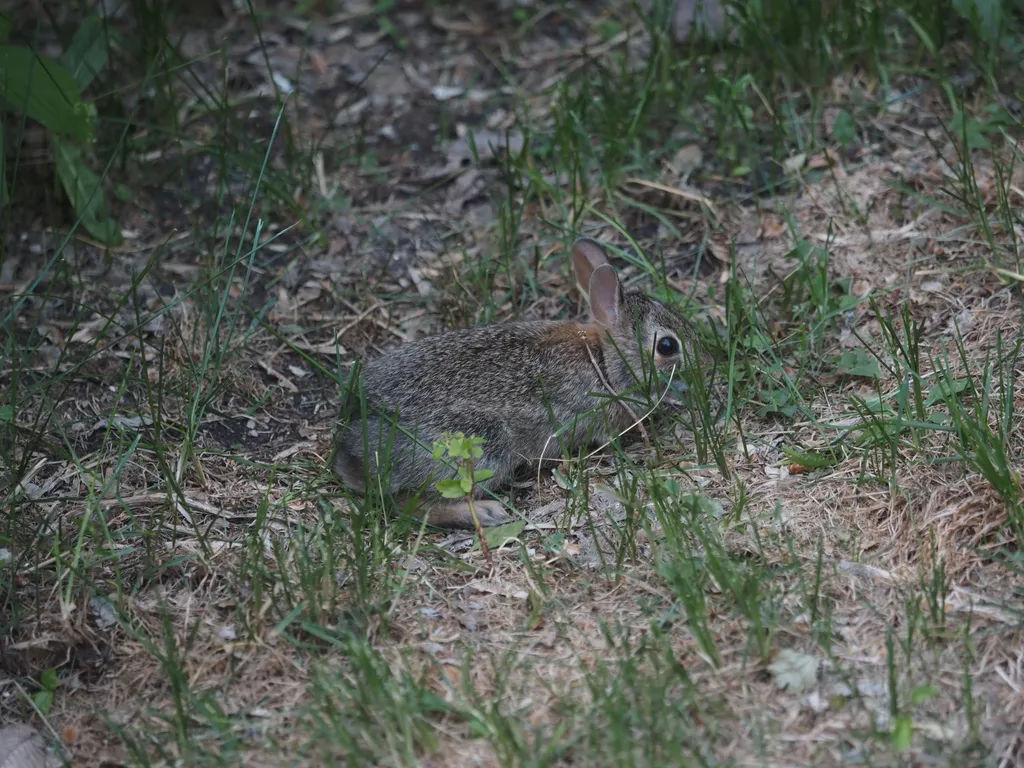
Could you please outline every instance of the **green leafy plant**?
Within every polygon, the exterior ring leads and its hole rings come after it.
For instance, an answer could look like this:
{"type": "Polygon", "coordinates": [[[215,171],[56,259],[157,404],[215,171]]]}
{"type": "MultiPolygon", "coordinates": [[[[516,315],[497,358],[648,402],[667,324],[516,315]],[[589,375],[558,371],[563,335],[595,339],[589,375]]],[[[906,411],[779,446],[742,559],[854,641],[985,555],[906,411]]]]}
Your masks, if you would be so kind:
{"type": "MultiPolygon", "coordinates": [[[[116,245],[123,241],[118,226],[109,215],[101,177],[90,168],[88,151],[84,149],[94,138],[96,110],[81,96],[108,61],[109,37],[104,21],[94,13],[84,20],[58,62],[24,45],[0,44],[0,106],[41,123],[50,134],[57,175],[77,216],[88,233],[105,245],[116,245]]],[[[0,166],[0,202],[10,201],[10,193],[7,187],[7,169],[5,163],[0,166]]]]}
{"type": "Polygon", "coordinates": [[[791,314],[794,319],[806,318],[823,321],[833,313],[835,304],[832,294],[832,286],[828,277],[829,256],[828,249],[812,245],[808,240],[801,238],[793,249],[786,254],[786,258],[794,262],[794,268],[783,282],[785,305],[791,308],[791,314]]]}
{"type": "Polygon", "coordinates": [[[397,0],[378,0],[373,8],[373,12],[376,16],[380,32],[389,38],[400,49],[404,48],[406,44],[399,31],[399,29],[388,15],[394,11],[397,4],[397,0]]]}
{"type": "Polygon", "coordinates": [[[43,715],[47,715],[51,712],[55,692],[59,685],[59,681],[57,675],[56,670],[52,668],[48,668],[42,672],[40,679],[41,690],[37,691],[33,696],[33,703],[37,710],[43,715]]]}
{"type": "Polygon", "coordinates": [[[1003,11],[1003,3],[998,0],[953,0],[952,5],[953,9],[967,22],[973,33],[979,39],[991,44],[997,43],[1001,37],[1005,23],[1003,11]]]}
{"type": "MultiPolygon", "coordinates": [[[[914,722],[912,714],[906,712],[894,715],[891,734],[893,747],[899,752],[905,752],[911,748],[914,730],[914,722]]],[[[932,685],[920,685],[915,687],[911,693],[911,706],[916,707],[939,695],[939,689],[932,685]]]]}
{"type": "Polygon", "coordinates": [[[750,132],[755,118],[753,110],[746,101],[747,92],[754,84],[754,77],[748,73],[734,80],[722,77],[713,84],[713,92],[706,95],[705,100],[714,110],[717,128],[717,134],[721,139],[719,153],[730,165],[730,175],[735,176],[745,176],[751,172],[751,167],[745,163],[742,154],[744,139],[750,132]]]}
{"type": "Polygon", "coordinates": [[[981,475],[1002,498],[1008,515],[1007,525],[1016,537],[1024,537],[1024,502],[1021,495],[1021,472],[1013,454],[1012,425],[1016,423],[1016,403],[1013,395],[1016,384],[1016,372],[1011,361],[1018,359],[1023,343],[1019,338],[1013,343],[1005,342],[1001,334],[996,335],[994,359],[986,359],[979,370],[972,371],[971,359],[960,335],[956,337],[955,342],[960,365],[965,369],[966,376],[956,376],[949,360],[942,359],[937,362],[937,370],[946,392],[960,392],[959,396],[948,397],[944,401],[949,409],[951,423],[960,445],[961,457],[971,469],[981,475]]]}
{"type": "Polygon", "coordinates": [[[848,376],[875,379],[879,377],[881,373],[878,361],[863,349],[856,348],[843,351],[836,359],[836,370],[841,374],[848,376]]]}
{"type": "Polygon", "coordinates": [[[1000,137],[1004,129],[1013,129],[1015,125],[1015,120],[1003,106],[997,103],[992,103],[981,109],[979,115],[970,114],[961,106],[956,110],[952,119],[948,122],[947,129],[950,134],[956,138],[965,142],[967,150],[986,149],[992,146],[989,137],[1000,137]]]}
{"type": "Polygon", "coordinates": [[[491,563],[490,552],[474,504],[473,496],[476,483],[493,477],[493,470],[475,468],[474,462],[482,457],[484,439],[476,436],[467,437],[461,432],[442,434],[442,439],[434,442],[432,455],[435,461],[446,458],[456,466],[458,474],[456,478],[437,481],[434,485],[443,497],[453,499],[465,497],[469,507],[485,558],[491,563]]]}
{"type": "Polygon", "coordinates": [[[839,111],[833,127],[833,137],[844,147],[850,145],[856,139],[856,135],[857,128],[855,120],[849,111],[844,109],[839,111]]]}

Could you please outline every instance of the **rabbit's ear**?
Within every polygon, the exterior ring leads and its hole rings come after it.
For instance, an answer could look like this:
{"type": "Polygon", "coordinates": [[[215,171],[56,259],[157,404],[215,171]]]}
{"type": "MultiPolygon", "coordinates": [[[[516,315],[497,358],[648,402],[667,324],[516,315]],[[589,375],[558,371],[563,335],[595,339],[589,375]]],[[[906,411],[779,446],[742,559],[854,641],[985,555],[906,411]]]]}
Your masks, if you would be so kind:
{"type": "Polygon", "coordinates": [[[577,279],[581,287],[589,290],[592,275],[599,266],[609,264],[609,259],[603,246],[596,241],[589,238],[578,238],[572,246],[573,264],[577,279]]]}
{"type": "Polygon", "coordinates": [[[613,267],[609,264],[603,264],[594,269],[590,277],[589,288],[589,297],[591,309],[595,319],[602,325],[608,328],[617,326],[620,318],[621,300],[621,291],[617,275],[613,267]]]}

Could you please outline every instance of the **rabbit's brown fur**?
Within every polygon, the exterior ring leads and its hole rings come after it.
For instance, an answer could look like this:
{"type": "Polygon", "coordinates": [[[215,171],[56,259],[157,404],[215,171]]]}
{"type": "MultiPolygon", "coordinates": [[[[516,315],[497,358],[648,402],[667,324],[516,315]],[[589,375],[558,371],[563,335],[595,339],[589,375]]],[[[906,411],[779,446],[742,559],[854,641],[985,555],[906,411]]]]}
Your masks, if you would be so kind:
{"type": "MultiPolygon", "coordinates": [[[[364,493],[367,475],[384,480],[395,495],[422,493],[420,511],[432,524],[451,527],[472,527],[468,503],[441,499],[432,483],[455,475],[455,470],[431,458],[432,444],[446,431],[484,438],[483,455],[474,466],[495,473],[480,487],[499,488],[508,484],[523,465],[563,454],[563,448],[610,440],[648,411],[650,399],[660,394],[650,371],[651,358],[659,368],[682,368],[704,359],[691,328],[680,316],[638,290],[624,293],[602,247],[593,240],[580,239],[573,246],[574,268],[581,285],[588,286],[594,322],[517,322],[452,331],[407,344],[368,363],[362,373],[368,418],[345,425],[339,435],[334,468],[345,485],[364,493]],[[657,344],[667,335],[680,342],[678,355],[656,355],[657,344]],[[387,469],[378,474],[378,461],[387,469]],[[611,395],[626,395],[619,401],[611,395]]],[[[510,519],[499,502],[483,498],[473,504],[484,526],[510,519]]]]}

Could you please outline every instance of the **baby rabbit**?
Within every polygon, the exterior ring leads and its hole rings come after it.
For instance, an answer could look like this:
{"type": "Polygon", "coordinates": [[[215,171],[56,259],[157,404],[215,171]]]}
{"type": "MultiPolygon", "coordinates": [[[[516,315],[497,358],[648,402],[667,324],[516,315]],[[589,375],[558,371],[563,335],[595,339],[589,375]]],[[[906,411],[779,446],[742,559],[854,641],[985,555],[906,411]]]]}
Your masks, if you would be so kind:
{"type": "MultiPolygon", "coordinates": [[[[624,292],[604,248],[594,240],[580,237],[571,248],[574,270],[580,285],[588,288],[593,323],[545,321],[516,322],[451,331],[410,343],[367,363],[362,376],[368,417],[343,426],[337,439],[334,470],[347,487],[364,494],[366,481],[376,479],[399,498],[421,493],[418,515],[437,527],[472,528],[473,520],[467,500],[442,499],[432,483],[457,476],[454,469],[432,458],[432,444],[446,431],[484,438],[483,455],[473,466],[494,472],[479,488],[506,486],[522,466],[560,455],[563,449],[605,443],[635,423],[663,393],[653,369],[682,371],[709,361],[690,325],[676,313],[639,291],[624,292]]],[[[481,499],[473,503],[482,525],[496,525],[511,519],[497,500],[481,499]]]]}

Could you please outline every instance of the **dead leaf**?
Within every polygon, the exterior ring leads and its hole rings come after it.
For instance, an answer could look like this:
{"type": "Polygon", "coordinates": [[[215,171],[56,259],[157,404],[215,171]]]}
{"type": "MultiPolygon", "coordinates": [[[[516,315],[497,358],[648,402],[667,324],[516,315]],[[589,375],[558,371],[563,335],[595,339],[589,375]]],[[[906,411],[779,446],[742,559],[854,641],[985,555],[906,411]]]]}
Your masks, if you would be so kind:
{"type": "Polygon", "coordinates": [[[522,133],[518,131],[500,132],[483,129],[471,131],[462,126],[458,130],[459,138],[450,143],[446,152],[447,162],[443,165],[425,169],[419,178],[424,181],[435,181],[449,176],[478,162],[482,165],[489,163],[501,152],[517,153],[522,151],[525,143],[522,133]]]}
{"type": "Polygon", "coordinates": [[[106,318],[97,315],[91,320],[80,325],[70,338],[70,343],[90,343],[99,337],[101,331],[107,326],[110,321],[106,318]]]}
{"type": "Polygon", "coordinates": [[[761,237],[764,239],[776,239],[783,236],[786,233],[787,227],[785,220],[780,217],[766,216],[762,219],[761,228],[761,237]]]}
{"type": "Polygon", "coordinates": [[[447,101],[462,95],[465,91],[465,88],[460,86],[450,86],[438,85],[431,88],[431,95],[438,101],[447,101]]]}
{"type": "Polygon", "coordinates": [[[951,336],[965,336],[972,330],[976,323],[976,316],[972,310],[965,309],[950,318],[946,333],[951,336]]]}
{"type": "Polygon", "coordinates": [[[807,160],[807,156],[806,153],[798,153],[787,158],[783,163],[784,171],[788,174],[794,173],[803,168],[807,160]]]}
{"type": "Polygon", "coordinates": [[[325,355],[329,357],[343,356],[348,354],[346,349],[340,342],[336,336],[333,340],[319,343],[310,343],[300,339],[295,339],[290,342],[295,348],[315,354],[325,355]]]}
{"type": "Polygon", "coordinates": [[[61,764],[60,760],[47,746],[42,736],[33,727],[26,724],[18,724],[0,729],[0,768],[50,768],[61,764]]]}
{"type": "Polygon", "coordinates": [[[837,175],[841,172],[841,168],[839,159],[835,152],[827,147],[825,150],[810,157],[807,162],[807,168],[811,170],[816,170],[830,167],[834,168],[837,175]]]}
{"type": "Polygon", "coordinates": [[[866,564],[847,561],[841,561],[838,565],[839,572],[856,578],[867,579],[874,581],[893,582],[893,577],[891,573],[882,569],[866,564]]]}
{"type": "Polygon", "coordinates": [[[314,71],[322,75],[327,73],[328,67],[325,57],[319,51],[311,50],[309,52],[311,66],[314,71]]]}
{"type": "Polygon", "coordinates": [[[701,193],[690,189],[685,189],[681,187],[667,185],[637,177],[631,177],[624,180],[626,183],[639,185],[647,188],[654,189],[679,198],[702,204],[713,217],[717,218],[717,212],[714,205],[708,197],[701,193]]]}
{"type": "Polygon", "coordinates": [[[856,279],[851,286],[851,294],[858,299],[864,300],[872,291],[872,285],[869,281],[862,279],[856,279]]]}
{"type": "Polygon", "coordinates": [[[111,427],[132,430],[138,430],[145,426],[152,426],[153,420],[147,416],[128,416],[116,414],[111,417],[99,420],[94,423],[91,431],[94,432],[100,429],[111,427]]]}
{"type": "Polygon", "coordinates": [[[689,176],[691,173],[702,165],[703,157],[703,153],[699,145],[695,144],[690,144],[680,148],[669,163],[669,168],[675,179],[679,179],[689,176]]]}
{"type": "MultiPolygon", "coordinates": [[[[730,265],[732,261],[732,251],[731,242],[726,234],[718,233],[712,233],[708,241],[708,248],[711,254],[721,265],[726,266],[730,265]]],[[[730,270],[726,269],[723,272],[723,276],[728,279],[730,270]]]]}
{"type": "Polygon", "coordinates": [[[258,364],[264,371],[276,379],[284,389],[293,394],[298,392],[298,387],[289,379],[283,374],[277,370],[268,362],[264,360],[259,360],[258,364]]]}
{"type": "Polygon", "coordinates": [[[319,298],[322,293],[322,286],[320,282],[316,280],[309,280],[300,288],[295,298],[295,303],[292,309],[296,309],[319,298]]]}
{"type": "Polygon", "coordinates": [[[444,207],[445,213],[453,217],[459,215],[467,202],[481,193],[485,188],[485,182],[482,173],[476,169],[470,169],[458,176],[448,191],[444,207]]]}
{"type": "Polygon", "coordinates": [[[776,684],[780,689],[798,693],[808,689],[816,683],[819,660],[815,657],[788,649],[783,649],[778,654],[775,659],[768,667],[775,679],[776,684]]]}
{"type": "Polygon", "coordinates": [[[56,347],[62,351],[65,347],[65,341],[60,329],[53,325],[44,323],[40,323],[37,327],[37,330],[40,335],[51,342],[56,347]]]}
{"type": "Polygon", "coordinates": [[[89,604],[90,611],[97,627],[101,629],[109,628],[117,623],[117,617],[116,612],[113,606],[107,599],[98,596],[90,599],[89,604]]]}

